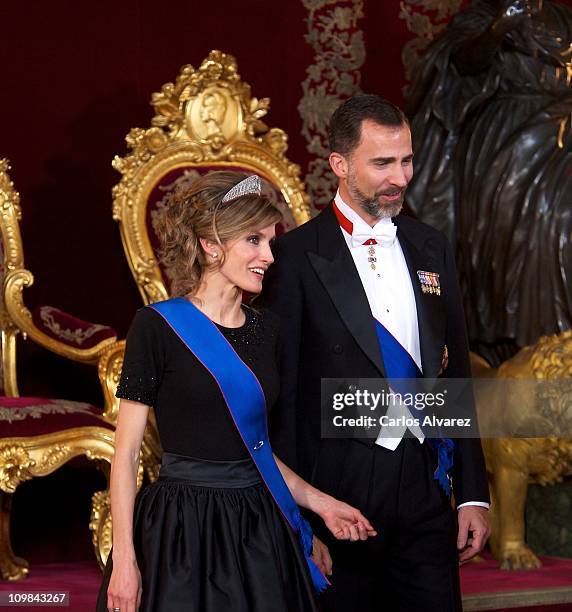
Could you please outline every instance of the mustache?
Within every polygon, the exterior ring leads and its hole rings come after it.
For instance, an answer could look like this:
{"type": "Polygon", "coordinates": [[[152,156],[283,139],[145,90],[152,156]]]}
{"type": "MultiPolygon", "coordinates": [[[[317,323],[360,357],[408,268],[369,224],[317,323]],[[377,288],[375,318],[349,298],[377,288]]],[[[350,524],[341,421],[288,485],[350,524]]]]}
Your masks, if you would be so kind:
{"type": "Polygon", "coordinates": [[[402,196],[405,192],[405,188],[396,187],[394,188],[381,190],[375,193],[374,197],[377,199],[381,196],[395,195],[398,192],[402,196]]]}

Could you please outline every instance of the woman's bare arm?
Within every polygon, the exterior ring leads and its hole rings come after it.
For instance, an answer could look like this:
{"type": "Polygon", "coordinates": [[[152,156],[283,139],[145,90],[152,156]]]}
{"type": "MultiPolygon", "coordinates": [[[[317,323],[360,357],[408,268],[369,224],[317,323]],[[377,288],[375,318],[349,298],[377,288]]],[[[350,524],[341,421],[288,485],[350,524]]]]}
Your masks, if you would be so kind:
{"type": "Polygon", "coordinates": [[[140,403],[121,399],[115,437],[115,451],[111,471],[111,509],[113,525],[113,569],[108,590],[108,605],[110,609],[119,608],[123,611],[128,612],[137,610],[141,594],[141,581],[136,559],[133,541],[133,518],[140,450],[150,407],[140,403]]]}
{"type": "Polygon", "coordinates": [[[338,539],[364,540],[378,534],[370,523],[359,510],[320,491],[305,481],[274,455],[275,459],[283,477],[294,499],[299,506],[310,510],[320,516],[334,536],[338,539]]]}

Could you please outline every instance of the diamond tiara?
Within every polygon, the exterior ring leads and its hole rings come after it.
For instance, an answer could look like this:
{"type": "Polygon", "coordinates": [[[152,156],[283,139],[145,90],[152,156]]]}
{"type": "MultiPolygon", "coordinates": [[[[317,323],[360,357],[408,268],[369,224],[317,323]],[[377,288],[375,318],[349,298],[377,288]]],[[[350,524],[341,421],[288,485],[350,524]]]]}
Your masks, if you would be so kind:
{"type": "Polygon", "coordinates": [[[249,194],[261,195],[261,178],[257,175],[251,175],[238,183],[227,192],[222,199],[222,203],[228,202],[242,196],[249,194]]]}

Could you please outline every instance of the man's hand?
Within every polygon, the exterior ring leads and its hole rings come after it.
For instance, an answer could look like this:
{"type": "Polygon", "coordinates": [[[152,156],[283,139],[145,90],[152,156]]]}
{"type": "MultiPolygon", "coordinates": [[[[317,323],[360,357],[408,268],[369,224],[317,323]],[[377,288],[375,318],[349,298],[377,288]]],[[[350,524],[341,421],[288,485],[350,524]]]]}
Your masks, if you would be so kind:
{"type": "Polygon", "coordinates": [[[474,557],[482,550],[490,534],[490,529],[488,513],[488,509],[478,506],[464,506],[458,510],[458,531],[457,546],[459,553],[459,563],[462,564],[474,557]],[[468,536],[471,531],[471,537],[468,536]]]}

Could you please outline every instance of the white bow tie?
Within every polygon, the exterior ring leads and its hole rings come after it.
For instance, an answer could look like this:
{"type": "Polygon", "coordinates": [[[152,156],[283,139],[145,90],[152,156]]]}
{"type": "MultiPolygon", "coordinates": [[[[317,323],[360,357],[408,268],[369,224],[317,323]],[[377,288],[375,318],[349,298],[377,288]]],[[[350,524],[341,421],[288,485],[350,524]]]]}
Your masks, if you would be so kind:
{"type": "Polygon", "coordinates": [[[373,240],[382,247],[391,247],[395,241],[397,228],[393,223],[384,223],[374,228],[359,228],[354,231],[351,236],[351,241],[352,247],[360,246],[369,240],[373,240]]]}

